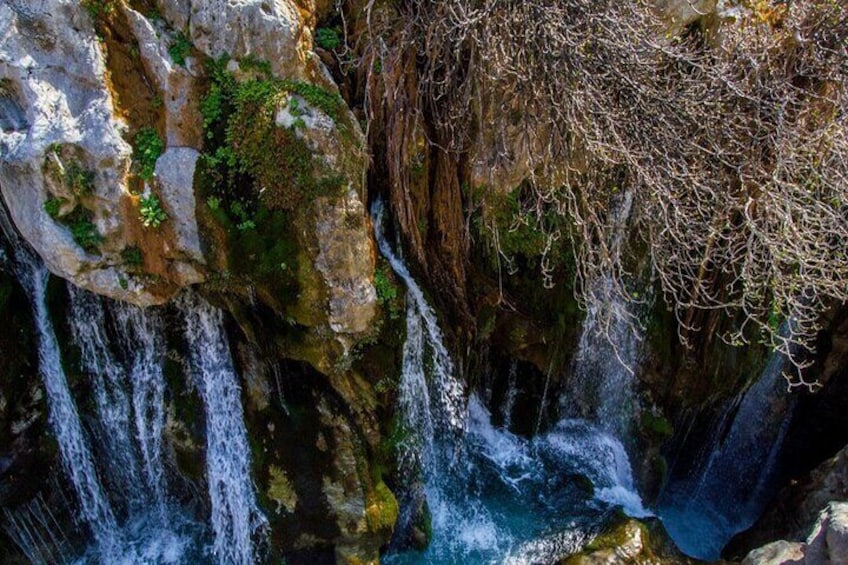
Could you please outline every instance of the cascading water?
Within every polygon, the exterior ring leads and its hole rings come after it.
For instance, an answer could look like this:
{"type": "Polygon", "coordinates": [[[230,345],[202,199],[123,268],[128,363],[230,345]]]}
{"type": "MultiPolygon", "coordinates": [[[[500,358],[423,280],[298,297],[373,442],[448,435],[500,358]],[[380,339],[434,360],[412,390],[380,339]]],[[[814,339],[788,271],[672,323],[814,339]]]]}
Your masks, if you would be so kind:
{"type": "Polygon", "coordinates": [[[109,476],[114,481],[113,490],[121,493],[121,500],[136,506],[149,495],[144,489],[145,484],[140,478],[140,469],[132,441],[131,410],[130,402],[126,391],[130,388],[125,370],[110,351],[108,338],[106,334],[106,316],[100,297],[68,284],[71,305],[69,319],[73,339],[80,348],[82,367],[91,377],[99,424],[98,444],[102,445],[107,455],[109,476]]]}
{"type": "Polygon", "coordinates": [[[93,534],[103,561],[115,553],[122,542],[114,512],[102,486],[83,427],[62,366],[60,351],[46,304],[46,288],[48,272],[40,260],[14,233],[3,210],[1,214],[4,233],[15,249],[14,270],[32,304],[39,345],[39,368],[47,394],[50,414],[49,421],[59,447],[64,467],[77,496],[81,516],[93,534]]]}
{"type": "Polygon", "coordinates": [[[124,337],[121,341],[123,358],[129,360],[136,443],[140,452],[144,478],[149,492],[153,498],[164,523],[168,519],[168,499],[166,487],[162,440],[165,424],[165,380],[162,370],[162,365],[165,354],[161,321],[157,313],[124,304],[116,304],[113,309],[116,325],[116,334],[124,337]]]}
{"type": "Polygon", "coordinates": [[[629,437],[635,404],[634,381],[633,371],[638,365],[639,344],[640,340],[623,300],[613,293],[608,293],[610,300],[608,307],[612,312],[611,323],[605,328],[600,328],[597,308],[590,308],[584,321],[576,357],[572,367],[572,376],[560,400],[561,411],[567,416],[584,418],[594,422],[621,440],[629,437]]]}
{"type": "Polygon", "coordinates": [[[185,319],[185,334],[190,350],[190,359],[198,388],[206,409],[206,434],[207,438],[206,465],[212,511],[211,521],[215,536],[214,553],[220,563],[249,565],[257,561],[252,537],[261,535],[268,522],[257,506],[251,476],[250,453],[241,402],[241,394],[224,332],[221,312],[193,294],[186,294],[180,300],[178,305],[185,319]]]}
{"type": "Polygon", "coordinates": [[[773,492],[776,472],[776,462],[793,413],[794,399],[787,394],[783,374],[788,360],[782,353],[773,353],[759,379],[742,395],[741,400],[731,402],[738,405],[735,414],[726,426],[716,430],[716,434],[710,454],[704,463],[687,477],[668,485],[660,500],[659,513],[666,528],[680,549],[692,557],[708,560],[717,560],[723,547],[733,535],[751,526],[763,510],[773,492]]]}
{"type": "MultiPolygon", "coordinates": [[[[378,200],[372,210],[375,235],[383,255],[407,287],[407,332],[397,408],[411,437],[401,449],[401,467],[407,471],[417,465],[432,518],[432,540],[425,552],[389,552],[388,563],[504,563],[551,562],[580,549],[592,537],[610,506],[602,494],[614,504],[622,504],[621,490],[632,492],[629,464],[620,443],[585,423],[578,432],[586,435],[584,449],[577,448],[579,438],[569,438],[579,430],[560,427],[532,441],[494,427],[488,410],[476,394],[471,394],[465,407],[463,385],[453,375],[453,367],[442,341],[435,314],[426,302],[422,291],[383,235],[382,205],[378,200]],[[577,476],[587,476],[597,484],[599,496],[594,498],[577,476]],[[602,454],[607,457],[600,463],[594,458],[602,454]]],[[[643,514],[638,497],[624,502],[634,514],[643,514]]],[[[512,408],[506,407],[505,420],[512,408]]]]}
{"type": "MultiPolygon", "coordinates": [[[[568,417],[589,419],[622,441],[630,436],[635,405],[634,370],[638,367],[642,337],[639,333],[639,325],[629,306],[611,280],[611,273],[592,282],[592,295],[598,299],[591,302],[584,320],[568,386],[560,398],[561,412],[568,417]]],[[[632,209],[632,192],[626,191],[612,203],[610,253],[616,257],[620,257],[627,223],[632,209]]]]}

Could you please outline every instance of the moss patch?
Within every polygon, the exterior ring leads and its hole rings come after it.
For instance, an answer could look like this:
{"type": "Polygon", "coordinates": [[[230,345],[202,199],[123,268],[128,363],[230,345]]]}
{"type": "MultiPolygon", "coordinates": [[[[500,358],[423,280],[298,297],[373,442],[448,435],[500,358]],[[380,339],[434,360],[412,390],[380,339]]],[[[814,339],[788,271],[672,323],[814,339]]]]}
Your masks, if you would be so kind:
{"type": "Polygon", "coordinates": [[[275,465],[270,465],[268,469],[269,477],[267,495],[270,500],[277,503],[277,507],[276,512],[279,514],[283,509],[288,513],[293,513],[297,502],[297,495],[291,483],[287,477],[284,470],[275,465]]]}
{"type": "Polygon", "coordinates": [[[397,521],[399,509],[397,501],[393,494],[383,481],[379,481],[368,495],[367,500],[366,517],[370,531],[393,530],[397,521]]]}

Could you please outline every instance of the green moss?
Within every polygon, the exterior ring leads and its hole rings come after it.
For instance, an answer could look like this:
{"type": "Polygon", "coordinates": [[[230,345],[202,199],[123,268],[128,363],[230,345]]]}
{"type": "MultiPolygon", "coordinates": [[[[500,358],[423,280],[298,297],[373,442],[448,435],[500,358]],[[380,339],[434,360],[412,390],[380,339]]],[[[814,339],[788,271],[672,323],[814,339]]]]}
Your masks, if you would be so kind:
{"type": "Polygon", "coordinates": [[[283,469],[275,465],[270,465],[268,470],[269,476],[267,495],[270,500],[277,503],[276,513],[280,513],[283,509],[288,513],[293,513],[295,509],[297,501],[297,495],[291,483],[285,473],[283,469]]]}
{"type": "Polygon", "coordinates": [[[156,162],[164,151],[165,145],[163,141],[158,135],[154,128],[147,126],[139,130],[134,139],[134,145],[133,158],[136,164],[138,176],[145,181],[149,181],[153,178],[155,169],[156,162]]]}
{"type": "Polygon", "coordinates": [[[93,19],[96,21],[106,17],[113,13],[115,8],[115,0],[82,0],[82,5],[93,19]]]}
{"type": "Polygon", "coordinates": [[[649,412],[643,412],[640,419],[640,426],[644,433],[648,434],[657,439],[662,440],[670,438],[673,434],[673,428],[670,422],[664,416],[656,416],[649,412]]]}
{"type": "Polygon", "coordinates": [[[393,530],[398,518],[398,504],[396,499],[393,494],[383,481],[379,481],[375,486],[368,496],[366,512],[366,517],[370,531],[393,530]]]}
{"type": "Polygon", "coordinates": [[[85,208],[79,206],[64,218],[63,222],[70,230],[73,237],[77,244],[89,253],[99,254],[99,245],[103,242],[103,238],[99,233],[95,224],[92,222],[93,214],[85,208]]]}
{"type": "Polygon", "coordinates": [[[329,51],[335,50],[341,43],[340,37],[337,31],[331,28],[318,28],[315,32],[315,43],[322,48],[329,51]]]}
{"type": "MultiPolygon", "coordinates": [[[[275,120],[278,107],[288,95],[295,94],[336,121],[342,114],[343,102],[339,96],[312,84],[300,81],[275,79],[270,77],[270,68],[258,62],[244,59],[239,63],[244,68],[255,68],[261,75],[239,82],[226,70],[227,58],[206,62],[211,81],[207,95],[202,99],[201,108],[207,144],[204,161],[215,178],[213,183],[228,192],[239,191],[238,197],[259,201],[271,210],[282,209],[292,210],[322,195],[338,194],[345,183],[344,177],[329,170],[323,160],[315,158],[307,145],[296,133],[296,127],[289,129],[277,125],[275,120]]],[[[293,98],[290,104],[295,114],[300,110],[293,98]]]]}
{"type": "Polygon", "coordinates": [[[139,267],[143,265],[143,254],[140,248],[136,246],[129,246],[121,251],[121,256],[126,265],[133,267],[139,267]]]}
{"type": "Polygon", "coordinates": [[[62,206],[65,200],[61,198],[50,198],[45,201],[44,206],[44,210],[49,216],[55,220],[58,219],[60,212],[62,206]]]}

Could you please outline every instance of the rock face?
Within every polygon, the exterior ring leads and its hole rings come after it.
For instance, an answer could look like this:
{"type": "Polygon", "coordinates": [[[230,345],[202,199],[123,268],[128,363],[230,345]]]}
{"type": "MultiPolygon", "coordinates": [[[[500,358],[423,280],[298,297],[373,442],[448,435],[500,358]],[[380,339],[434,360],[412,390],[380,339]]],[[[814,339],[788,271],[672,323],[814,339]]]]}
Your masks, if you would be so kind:
{"type": "Polygon", "coordinates": [[[848,499],[848,446],[835,456],[823,463],[807,477],[788,486],[780,492],[775,500],[752,528],[733,539],[726,552],[729,557],[744,555],[750,549],[767,543],[772,540],[781,539],[797,542],[803,541],[808,535],[819,514],[831,501],[848,499]]]}
{"type": "MultiPolygon", "coordinates": [[[[0,190],[19,231],[44,259],[50,271],[92,291],[143,305],[163,302],[181,286],[202,280],[199,259],[165,234],[157,234],[164,244],[151,246],[141,243],[145,238],[138,219],[137,203],[131,192],[131,147],[127,140],[130,129],[118,106],[117,79],[112,81],[108,43],[104,49],[96,36],[92,18],[78,2],[53,0],[30,7],[18,2],[0,3],[0,23],[4,40],[0,48],[0,93],[3,128],[0,138],[0,190]],[[127,265],[126,252],[134,248],[151,257],[147,270],[127,265]]],[[[150,41],[139,41],[138,66],[151,57],[150,41]]],[[[192,212],[179,218],[185,226],[197,225],[192,212]]],[[[181,192],[191,192],[191,183],[178,187],[181,192]]],[[[167,82],[168,71],[160,69],[163,82],[167,82]]]]}
{"type": "MultiPolygon", "coordinates": [[[[365,203],[367,162],[364,134],[311,46],[317,11],[328,13],[332,3],[285,0],[162,0],[154,2],[47,0],[33,4],[17,0],[0,0],[0,192],[16,227],[55,274],[96,293],[144,306],[165,303],[186,286],[206,283],[202,291],[226,305],[250,346],[262,345],[262,358],[242,367],[248,397],[247,424],[255,445],[254,478],[269,515],[273,514],[273,549],[281,554],[316,552],[352,562],[375,562],[394,525],[398,506],[372,462],[381,438],[372,376],[351,369],[356,346],[372,333],[380,311],[373,282],[376,253],[365,203]],[[233,81],[256,79],[298,86],[281,99],[273,122],[305,147],[301,155],[334,182],[333,190],[308,194],[302,205],[284,210],[285,223],[264,225],[265,231],[216,223],[203,186],[204,154],[213,150],[201,109],[211,81],[205,62],[229,55],[233,81]],[[246,246],[265,253],[285,237],[297,261],[267,261],[294,281],[298,292],[288,292],[256,268],[222,290],[238,260],[227,245],[242,235],[246,246]],[[154,197],[162,216],[146,226],[141,206],[154,197]],[[279,362],[303,367],[291,380],[305,380],[295,386],[277,373],[279,362]],[[290,415],[280,386],[296,389],[290,415]]],[[[164,439],[173,449],[179,474],[188,482],[203,484],[202,431],[191,390],[180,395],[177,370],[164,439]]],[[[45,400],[36,387],[1,387],[0,422],[15,428],[7,443],[24,446],[47,437],[45,400]]],[[[7,467],[19,476],[41,452],[21,458],[4,447],[0,452],[0,480],[7,467]]],[[[24,369],[10,369],[0,360],[0,384],[35,370],[35,361],[24,369]]],[[[10,350],[0,338],[0,359],[10,350]]],[[[273,163],[275,173],[287,164],[273,163]]]]}
{"type": "Polygon", "coordinates": [[[805,543],[798,542],[776,541],[750,552],[741,563],[745,565],[832,565],[848,563],[848,502],[831,502],[820,514],[805,543]]]}
{"type": "Polygon", "coordinates": [[[270,62],[274,75],[305,78],[306,61],[311,51],[311,33],[295,3],[287,0],[191,0],[189,10],[189,26],[192,41],[199,50],[215,58],[225,54],[237,59],[248,57],[270,62]]]}

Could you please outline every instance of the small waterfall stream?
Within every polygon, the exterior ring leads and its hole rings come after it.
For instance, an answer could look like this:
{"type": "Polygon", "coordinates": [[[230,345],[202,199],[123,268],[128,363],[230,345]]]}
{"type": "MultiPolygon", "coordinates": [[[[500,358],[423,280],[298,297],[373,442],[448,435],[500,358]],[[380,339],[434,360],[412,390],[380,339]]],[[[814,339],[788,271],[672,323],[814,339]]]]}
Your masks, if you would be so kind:
{"type": "MultiPolygon", "coordinates": [[[[398,401],[399,414],[412,435],[404,449],[407,467],[418,465],[432,519],[432,541],[424,552],[407,551],[389,552],[388,563],[511,563],[552,562],[581,548],[596,532],[610,507],[622,504],[635,515],[647,515],[633,489],[629,463],[620,443],[606,432],[586,422],[564,421],[550,431],[529,440],[492,425],[491,413],[476,393],[471,393],[465,406],[465,393],[444,346],[435,315],[401,259],[394,253],[383,232],[382,204],[378,200],[372,209],[375,234],[381,252],[407,287],[407,331],[398,401]],[[588,478],[597,487],[594,497],[580,477],[588,478]]],[[[510,419],[519,376],[514,368],[504,410],[504,420],[510,419]]]]}
{"type": "Polygon", "coordinates": [[[708,458],[685,479],[669,484],[661,498],[659,512],[664,524],[677,545],[687,554],[704,560],[716,560],[731,537],[751,526],[761,513],[773,492],[776,475],[776,463],[793,414],[795,398],[787,394],[783,374],[788,359],[781,353],[773,353],[759,378],[736,400],[730,400],[738,406],[732,418],[723,418],[724,426],[716,429],[708,458]]]}
{"type": "Polygon", "coordinates": [[[48,273],[41,261],[14,236],[7,223],[4,228],[7,237],[16,247],[14,270],[32,305],[38,338],[39,358],[39,369],[47,392],[50,416],[49,421],[59,447],[63,464],[77,496],[81,517],[90,529],[99,549],[103,562],[121,546],[121,537],[114,511],[107,497],[96,468],[90,447],[63,369],[59,347],[46,304],[46,288],[48,273]]]}
{"type": "Polygon", "coordinates": [[[220,563],[251,565],[257,560],[253,540],[254,536],[260,536],[268,522],[257,506],[251,476],[250,452],[241,401],[241,394],[223,327],[222,313],[195,295],[190,293],[183,296],[178,305],[185,319],[185,336],[190,348],[190,359],[200,393],[206,409],[206,431],[207,441],[206,464],[212,510],[211,521],[215,536],[214,553],[220,563]]]}
{"type": "Polygon", "coordinates": [[[163,455],[163,436],[165,424],[165,392],[166,388],[162,365],[165,354],[161,319],[157,312],[144,310],[125,304],[115,304],[114,309],[117,335],[122,336],[123,358],[129,360],[136,443],[141,454],[141,463],[148,492],[152,495],[164,525],[167,521],[169,512],[163,455]]]}
{"type": "Polygon", "coordinates": [[[111,489],[122,494],[121,501],[136,507],[151,494],[146,492],[132,438],[131,407],[127,392],[130,388],[127,376],[123,366],[114,356],[109,346],[109,339],[106,334],[106,316],[100,297],[69,284],[70,310],[69,321],[73,338],[80,350],[83,369],[91,376],[97,415],[99,420],[98,443],[102,447],[108,458],[106,466],[109,470],[109,477],[115,482],[111,489]]]}

